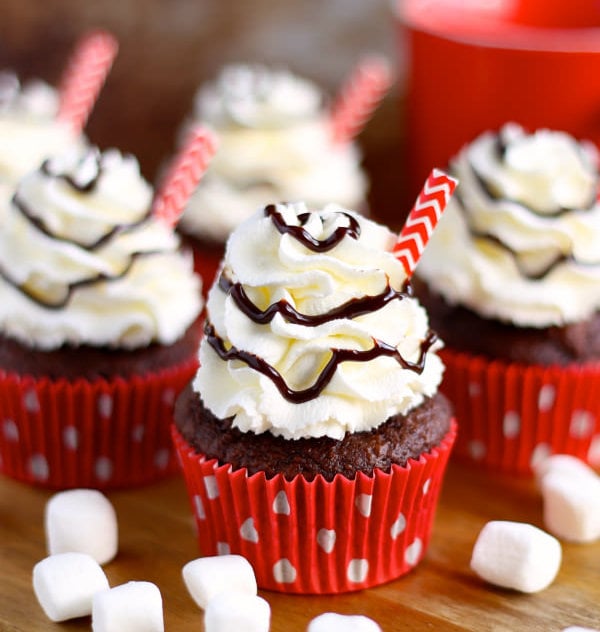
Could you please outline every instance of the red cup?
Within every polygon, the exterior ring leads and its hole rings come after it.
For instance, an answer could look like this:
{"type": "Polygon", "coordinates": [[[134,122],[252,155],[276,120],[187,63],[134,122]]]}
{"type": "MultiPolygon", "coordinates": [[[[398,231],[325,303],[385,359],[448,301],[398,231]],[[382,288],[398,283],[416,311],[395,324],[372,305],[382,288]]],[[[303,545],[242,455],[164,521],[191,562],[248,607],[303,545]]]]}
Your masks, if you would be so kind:
{"type": "Polygon", "coordinates": [[[513,121],[531,130],[543,127],[566,131],[581,139],[585,138],[600,144],[600,2],[593,0],[507,0],[484,4],[470,0],[406,0],[399,5],[398,18],[403,63],[407,65],[406,83],[405,120],[409,199],[413,200],[432,167],[444,167],[463,145],[487,129],[497,129],[506,122],[513,121]]]}

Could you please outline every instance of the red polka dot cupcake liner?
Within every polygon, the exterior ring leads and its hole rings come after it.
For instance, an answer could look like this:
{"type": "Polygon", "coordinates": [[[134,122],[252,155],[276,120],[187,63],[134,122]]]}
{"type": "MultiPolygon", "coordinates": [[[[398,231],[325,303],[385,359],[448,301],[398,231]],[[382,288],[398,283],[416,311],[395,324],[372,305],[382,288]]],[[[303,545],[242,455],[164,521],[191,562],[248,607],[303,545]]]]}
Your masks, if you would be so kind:
{"type": "Polygon", "coordinates": [[[453,403],[461,427],[454,452],[456,458],[473,462],[490,469],[518,475],[531,475],[536,462],[552,454],[570,454],[595,467],[600,465],[600,363],[549,367],[509,363],[445,349],[440,352],[446,367],[441,389],[453,403]]]}
{"type": "Polygon", "coordinates": [[[129,378],[101,379],[93,381],[38,378],[0,371],[0,473],[30,484],[56,489],[81,487],[108,489],[136,486],[156,481],[176,472],[179,468],[170,433],[175,399],[197,370],[197,361],[193,359],[187,363],[158,372],[129,378]]]}
{"type": "Polygon", "coordinates": [[[235,470],[195,452],[174,427],[173,438],[181,461],[197,529],[200,552],[207,556],[233,553],[243,555],[253,565],[259,588],[287,593],[328,594],[355,591],[388,582],[410,572],[426,554],[445,469],[456,433],[454,420],[451,429],[440,445],[417,460],[410,460],[406,467],[393,466],[389,474],[377,469],[372,477],[359,473],[353,481],[340,475],[330,482],[319,476],[310,482],[300,475],[289,481],[280,475],[269,479],[261,472],[249,476],[246,469],[235,470]]]}

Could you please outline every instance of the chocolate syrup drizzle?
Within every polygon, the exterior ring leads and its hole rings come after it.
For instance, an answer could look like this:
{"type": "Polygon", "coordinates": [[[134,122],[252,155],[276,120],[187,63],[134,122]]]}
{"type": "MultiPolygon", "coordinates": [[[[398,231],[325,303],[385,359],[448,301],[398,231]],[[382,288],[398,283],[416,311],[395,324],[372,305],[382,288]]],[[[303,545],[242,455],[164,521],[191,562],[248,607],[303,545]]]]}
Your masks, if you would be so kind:
{"type": "MultiPolygon", "coordinates": [[[[373,337],[373,346],[366,350],[332,349],[330,359],[311,386],[300,390],[290,388],[280,373],[270,364],[253,354],[233,347],[226,348],[224,340],[216,334],[213,324],[207,319],[204,331],[207,341],[223,361],[238,360],[271,379],[283,397],[289,401],[298,404],[316,398],[331,381],[340,362],[367,362],[382,356],[392,357],[405,369],[421,374],[424,368],[427,352],[439,338],[430,329],[422,342],[418,362],[411,362],[405,359],[395,347],[373,337]]],[[[393,289],[388,282],[380,294],[353,299],[323,314],[311,315],[302,314],[283,299],[262,310],[251,301],[241,284],[233,282],[222,272],[218,284],[220,289],[231,296],[237,306],[249,319],[258,324],[267,324],[278,312],[288,322],[312,327],[341,318],[352,319],[364,314],[376,311],[393,300],[401,300],[412,295],[412,287],[407,279],[400,290],[393,289]]],[[[288,233],[314,252],[321,252],[334,246],[315,240],[300,227],[287,225],[274,206],[265,207],[265,214],[270,217],[281,234],[288,233]]],[[[356,239],[359,234],[359,226],[355,219],[344,213],[351,221],[349,226],[337,228],[332,237],[337,245],[347,234],[356,239]]],[[[298,217],[302,223],[308,219],[308,213],[298,217]]]]}
{"type": "Polygon", "coordinates": [[[421,374],[424,368],[427,351],[435,343],[438,338],[434,332],[429,331],[426,338],[422,341],[419,359],[415,363],[405,360],[395,347],[377,339],[373,338],[373,347],[367,350],[331,349],[331,357],[313,384],[303,390],[294,390],[289,387],[279,372],[271,365],[264,360],[251,353],[233,347],[226,349],[223,339],[216,335],[213,325],[207,321],[203,332],[208,342],[223,361],[239,360],[271,379],[283,397],[290,402],[297,404],[305,402],[315,398],[319,395],[332,379],[339,364],[343,362],[366,362],[382,356],[392,357],[405,369],[421,374]]]}
{"type": "MultiPolygon", "coordinates": [[[[475,230],[469,219],[464,200],[459,187],[454,196],[462,212],[472,237],[487,240],[511,255],[520,274],[525,279],[538,281],[542,280],[560,265],[569,262],[575,263],[580,266],[591,268],[600,265],[600,262],[594,263],[577,261],[573,255],[558,253],[549,264],[534,272],[526,270],[519,260],[518,253],[506,243],[496,236],[487,232],[475,230]]],[[[565,214],[576,211],[591,211],[596,203],[596,196],[592,195],[588,203],[580,209],[561,207],[552,213],[542,213],[514,199],[503,196],[494,191],[491,186],[477,170],[473,162],[469,159],[468,164],[475,179],[481,188],[490,199],[496,201],[502,200],[515,204],[525,211],[542,218],[557,218],[565,214]]],[[[497,135],[494,144],[494,152],[501,163],[506,160],[507,145],[501,136],[497,135]]]]}
{"type": "Polygon", "coordinates": [[[346,236],[356,239],[360,236],[360,226],[357,220],[349,214],[342,211],[338,213],[348,218],[349,226],[339,226],[329,237],[322,240],[315,239],[303,226],[310,216],[310,213],[303,213],[297,216],[301,224],[299,227],[288,225],[281,214],[277,210],[275,205],[271,204],[264,208],[265,216],[270,217],[277,230],[282,234],[289,234],[295,239],[306,247],[316,252],[320,253],[329,251],[339,244],[346,236]]]}
{"type": "MultiPolygon", "coordinates": [[[[124,277],[128,274],[136,260],[141,257],[159,254],[158,251],[131,252],[130,258],[123,270],[116,274],[100,273],[91,277],[72,282],[66,285],[65,293],[59,300],[53,301],[47,300],[33,293],[23,284],[14,281],[4,269],[0,268],[0,276],[6,282],[20,291],[32,301],[45,308],[55,310],[64,308],[69,302],[74,292],[79,288],[105,281],[113,281],[124,277]]],[[[61,237],[53,233],[44,222],[40,219],[39,214],[32,210],[21,198],[18,189],[12,199],[14,206],[28,222],[40,232],[54,240],[64,243],[72,244],[89,252],[93,252],[108,242],[117,234],[125,232],[139,226],[148,220],[152,214],[150,208],[140,219],[130,223],[117,224],[94,242],[87,244],[65,237],[61,237]]],[[[53,172],[50,166],[50,160],[44,161],[40,169],[45,176],[63,181],[71,188],[82,194],[89,194],[94,191],[103,172],[102,157],[98,152],[92,152],[96,162],[96,170],[92,177],[85,183],[77,182],[70,174],[53,172]]]]}

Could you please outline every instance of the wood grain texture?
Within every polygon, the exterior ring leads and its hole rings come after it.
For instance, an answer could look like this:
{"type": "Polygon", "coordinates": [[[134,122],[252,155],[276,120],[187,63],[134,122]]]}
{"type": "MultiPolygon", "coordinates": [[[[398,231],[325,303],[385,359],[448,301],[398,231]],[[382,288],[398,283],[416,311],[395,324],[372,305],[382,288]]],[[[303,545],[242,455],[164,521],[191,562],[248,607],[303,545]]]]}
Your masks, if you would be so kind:
{"type": "MultiPolygon", "coordinates": [[[[304,632],[311,618],[325,611],[366,615],[377,621],[385,632],[443,630],[519,630],[557,632],[570,625],[600,628],[600,542],[585,545],[563,544],[563,561],[558,577],[548,589],[531,596],[492,587],[476,577],[468,568],[472,547],[481,527],[490,519],[506,519],[528,522],[541,527],[541,500],[533,482],[493,476],[456,463],[451,463],[442,494],[431,544],[424,561],[410,574],[386,585],[364,591],[336,596],[292,596],[271,592],[261,592],[272,607],[272,632],[304,632]]],[[[163,596],[166,631],[185,632],[203,630],[202,613],[189,596],[181,578],[181,567],[198,555],[192,517],[182,479],[176,476],[169,481],[137,490],[109,493],[119,520],[120,538],[119,555],[105,567],[111,587],[131,580],[153,581],[158,585],[163,596]]],[[[90,629],[90,618],[84,618],[58,625],[47,620],[36,600],[31,585],[31,572],[34,564],[46,555],[43,524],[44,505],[53,492],[37,489],[3,478],[0,482],[0,631],[5,632],[56,632],[61,629],[72,631],[90,629]]]]}

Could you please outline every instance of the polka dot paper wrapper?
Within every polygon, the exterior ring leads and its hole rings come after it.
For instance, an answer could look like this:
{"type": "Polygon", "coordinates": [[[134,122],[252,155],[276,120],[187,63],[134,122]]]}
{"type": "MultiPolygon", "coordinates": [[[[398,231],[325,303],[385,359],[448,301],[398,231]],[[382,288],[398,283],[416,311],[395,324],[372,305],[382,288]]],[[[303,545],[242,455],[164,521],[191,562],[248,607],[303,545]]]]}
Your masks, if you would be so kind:
{"type": "Polygon", "coordinates": [[[184,364],[158,372],[128,378],[100,379],[95,381],[37,378],[0,371],[0,473],[30,484],[57,489],[81,487],[107,489],[137,486],[158,480],[178,471],[178,465],[170,434],[175,398],[195,372],[198,363],[194,359],[184,364]]]}
{"type": "Polygon", "coordinates": [[[563,453],[575,456],[595,467],[600,467],[600,363],[562,367],[531,366],[500,361],[444,349],[441,354],[446,367],[441,389],[453,402],[460,429],[454,453],[455,457],[495,470],[517,475],[531,475],[536,462],[552,454],[563,453]]]}
{"type": "Polygon", "coordinates": [[[328,594],[360,590],[390,581],[412,570],[424,556],[429,542],[444,472],[456,433],[454,421],[451,430],[438,447],[403,467],[394,466],[389,474],[379,470],[371,477],[360,473],[353,481],[338,475],[331,483],[319,476],[310,482],[298,475],[290,482],[281,475],[268,479],[261,472],[248,476],[245,468],[232,471],[230,467],[196,453],[174,428],[173,435],[182,466],[197,527],[200,552],[207,556],[232,553],[244,555],[253,565],[259,588],[287,593],[328,594]]]}

